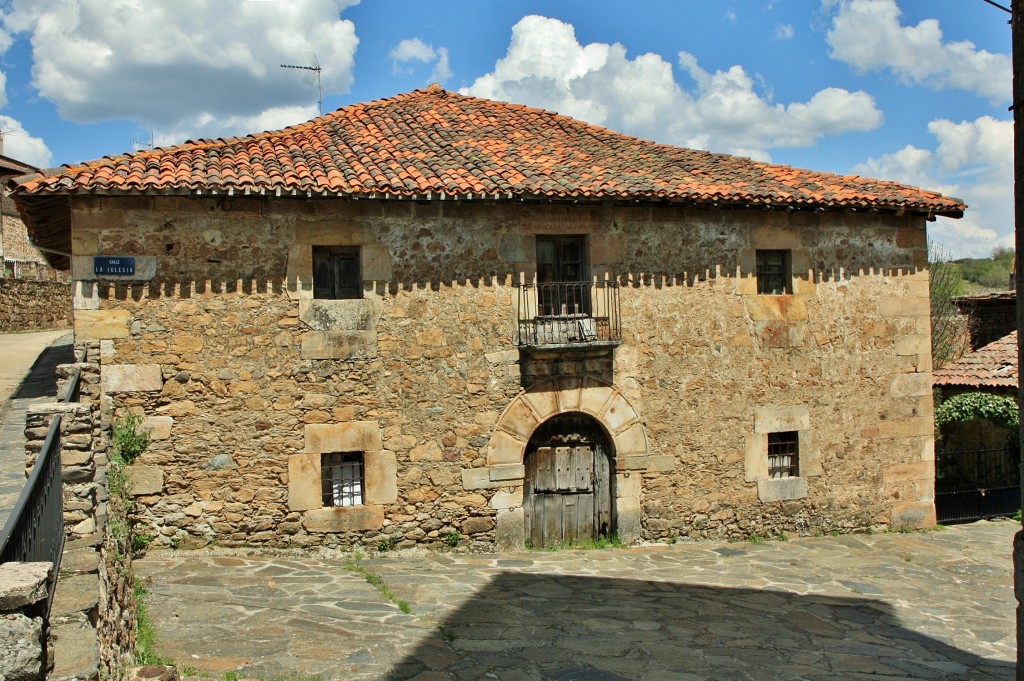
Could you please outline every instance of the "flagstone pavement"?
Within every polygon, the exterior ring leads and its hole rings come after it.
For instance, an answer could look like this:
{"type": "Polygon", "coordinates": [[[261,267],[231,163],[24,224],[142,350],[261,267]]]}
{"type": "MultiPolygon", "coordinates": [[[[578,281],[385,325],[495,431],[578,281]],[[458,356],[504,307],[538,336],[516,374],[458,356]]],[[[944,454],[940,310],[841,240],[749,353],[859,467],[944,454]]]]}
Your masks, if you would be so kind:
{"type": "Polygon", "coordinates": [[[415,679],[419,681],[470,679],[586,681],[736,679],[1014,679],[1015,646],[1011,543],[1019,522],[996,520],[905,534],[827,536],[755,543],[683,544],[620,549],[543,551],[490,554],[418,551],[368,556],[218,550],[153,552],[134,564],[148,587],[147,609],[157,628],[157,649],[194,677],[282,679],[415,679]],[[365,579],[378,577],[391,592],[389,598],[365,579]]]}

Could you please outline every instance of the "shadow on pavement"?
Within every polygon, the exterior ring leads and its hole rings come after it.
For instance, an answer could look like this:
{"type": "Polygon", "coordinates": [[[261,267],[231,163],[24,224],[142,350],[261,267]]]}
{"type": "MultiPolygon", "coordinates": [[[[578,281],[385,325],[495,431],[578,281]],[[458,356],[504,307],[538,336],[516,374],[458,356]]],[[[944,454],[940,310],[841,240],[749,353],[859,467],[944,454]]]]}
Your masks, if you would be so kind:
{"type": "Polygon", "coordinates": [[[34,363],[25,378],[11,399],[28,399],[57,396],[57,385],[56,368],[58,364],[74,363],[74,351],[72,343],[70,340],[64,342],[59,341],[43,350],[34,363]]]}
{"type": "MultiPolygon", "coordinates": [[[[888,603],[867,598],[838,598],[773,591],[585,577],[502,573],[465,605],[444,618],[437,630],[388,673],[388,679],[410,679],[426,672],[430,678],[549,679],[559,681],[590,681],[718,679],[856,679],[861,678],[960,679],[1013,679],[1014,665],[1000,660],[987,660],[901,626],[888,603]]],[[[356,672],[351,666],[337,671],[356,672]]]]}

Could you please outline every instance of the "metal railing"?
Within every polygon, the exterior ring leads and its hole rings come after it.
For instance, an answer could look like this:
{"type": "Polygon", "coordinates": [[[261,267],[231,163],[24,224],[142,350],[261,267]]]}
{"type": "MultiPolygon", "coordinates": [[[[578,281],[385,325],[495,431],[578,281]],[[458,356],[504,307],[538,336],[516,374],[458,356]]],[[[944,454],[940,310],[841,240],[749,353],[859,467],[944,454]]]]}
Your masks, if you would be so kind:
{"type": "Polygon", "coordinates": [[[935,503],[938,522],[963,522],[992,517],[1013,515],[1020,507],[1019,449],[1012,447],[952,452],[936,449],[936,464],[935,503]]]}
{"type": "MultiPolygon", "coordinates": [[[[61,414],[56,414],[24,488],[0,536],[0,563],[13,562],[50,562],[54,565],[48,590],[49,598],[52,599],[65,539],[61,466],[61,414]]],[[[78,401],[80,373],[76,371],[69,382],[63,402],[78,401]]]]}
{"type": "Polygon", "coordinates": [[[519,284],[518,327],[518,346],[567,345],[621,341],[621,328],[618,283],[610,280],[596,281],[519,284]]]}

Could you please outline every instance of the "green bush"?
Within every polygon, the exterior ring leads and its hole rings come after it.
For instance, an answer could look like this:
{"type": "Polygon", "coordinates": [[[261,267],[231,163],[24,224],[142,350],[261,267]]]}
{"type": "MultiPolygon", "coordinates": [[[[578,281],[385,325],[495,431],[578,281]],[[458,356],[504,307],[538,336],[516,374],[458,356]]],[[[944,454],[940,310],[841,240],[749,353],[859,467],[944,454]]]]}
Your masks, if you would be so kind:
{"type": "Polygon", "coordinates": [[[125,465],[131,465],[139,455],[147,449],[149,444],[149,433],[140,429],[142,418],[136,415],[129,415],[125,418],[114,422],[112,432],[113,455],[125,465]]]}
{"type": "Polygon", "coordinates": [[[1019,426],[1019,411],[1017,403],[1013,397],[980,392],[972,392],[956,395],[942,402],[935,410],[935,422],[937,428],[949,423],[967,422],[976,419],[986,419],[1009,430],[1017,430],[1019,426]]]}

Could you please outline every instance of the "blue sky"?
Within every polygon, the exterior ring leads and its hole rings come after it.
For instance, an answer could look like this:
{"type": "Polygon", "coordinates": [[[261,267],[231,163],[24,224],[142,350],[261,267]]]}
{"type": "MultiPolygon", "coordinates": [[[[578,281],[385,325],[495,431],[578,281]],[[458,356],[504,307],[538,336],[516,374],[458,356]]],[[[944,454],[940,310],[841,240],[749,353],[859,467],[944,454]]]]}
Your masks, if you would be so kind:
{"type": "Polygon", "coordinates": [[[593,0],[0,0],[0,123],[6,155],[42,166],[69,164],[128,151],[153,139],[157,145],[280,128],[316,116],[316,88],[280,63],[304,64],[312,52],[323,66],[324,110],[389,96],[435,82],[464,93],[539,106],[642,137],[819,170],[897,180],[960,197],[971,205],[963,221],[940,219],[930,226],[932,237],[954,256],[985,256],[996,246],[1012,246],[1012,143],[1009,15],[981,0],[635,0],[631,3],[593,0]]]}

